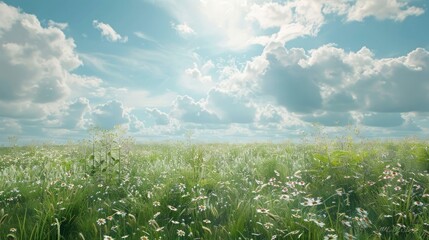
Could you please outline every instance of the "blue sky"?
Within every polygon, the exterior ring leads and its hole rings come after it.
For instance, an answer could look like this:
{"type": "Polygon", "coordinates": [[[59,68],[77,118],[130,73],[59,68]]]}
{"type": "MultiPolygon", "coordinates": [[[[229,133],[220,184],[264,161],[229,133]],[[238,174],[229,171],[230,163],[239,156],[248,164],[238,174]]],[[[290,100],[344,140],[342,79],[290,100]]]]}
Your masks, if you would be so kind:
{"type": "Polygon", "coordinates": [[[8,136],[17,136],[21,143],[40,140],[58,142],[85,137],[89,128],[95,126],[108,129],[120,124],[140,141],[157,141],[183,139],[191,131],[194,138],[204,141],[277,141],[302,138],[305,134],[321,128],[330,136],[346,135],[349,129],[358,128],[362,137],[374,138],[427,137],[429,132],[429,35],[426,29],[429,23],[428,4],[426,0],[291,0],[287,1],[237,0],[133,0],[125,1],[20,1],[0,1],[0,143],[7,144],[8,136]]]}

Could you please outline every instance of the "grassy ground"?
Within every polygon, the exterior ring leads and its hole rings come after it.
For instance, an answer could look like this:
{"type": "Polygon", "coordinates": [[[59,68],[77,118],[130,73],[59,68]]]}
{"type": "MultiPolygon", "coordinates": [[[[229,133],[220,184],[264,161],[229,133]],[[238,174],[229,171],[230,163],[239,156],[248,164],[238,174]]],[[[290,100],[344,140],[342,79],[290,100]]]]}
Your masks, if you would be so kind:
{"type": "Polygon", "coordinates": [[[429,173],[429,143],[409,140],[397,142],[322,142],[315,144],[244,144],[238,145],[216,144],[195,145],[188,143],[135,145],[128,139],[117,139],[112,135],[102,134],[88,141],[64,146],[37,146],[0,149],[0,239],[279,239],[429,239],[429,173]]]}

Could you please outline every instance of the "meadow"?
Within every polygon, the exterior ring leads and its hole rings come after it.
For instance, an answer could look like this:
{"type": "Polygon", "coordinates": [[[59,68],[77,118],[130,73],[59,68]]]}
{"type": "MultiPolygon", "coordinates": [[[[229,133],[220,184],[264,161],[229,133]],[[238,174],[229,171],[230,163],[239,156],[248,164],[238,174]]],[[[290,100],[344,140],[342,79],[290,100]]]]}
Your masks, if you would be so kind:
{"type": "Polygon", "coordinates": [[[133,140],[115,132],[99,131],[87,140],[59,146],[48,145],[0,148],[0,239],[88,239],[325,239],[429,239],[429,143],[420,140],[410,139],[394,141],[380,141],[343,139],[314,141],[307,143],[200,144],[189,141],[160,144],[135,144],[133,140]]]}

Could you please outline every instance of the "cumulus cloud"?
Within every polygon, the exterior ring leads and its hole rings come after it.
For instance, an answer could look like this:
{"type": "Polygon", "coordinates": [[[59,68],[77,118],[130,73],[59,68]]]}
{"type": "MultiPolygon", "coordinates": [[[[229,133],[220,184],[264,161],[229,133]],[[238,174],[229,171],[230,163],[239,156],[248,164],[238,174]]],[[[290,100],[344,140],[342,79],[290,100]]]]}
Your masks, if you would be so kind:
{"type": "Polygon", "coordinates": [[[163,112],[158,109],[154,108],[147,108],[146,110],[154,119],[156,124],[159,125],[167,125],[170,123],[170,119],[167,113],[163,112]]]}
{"type": "Polygon", "coordinates": [[[215,83],[212,78],[210,72],[214,66],[211,61],[207,61],[203,66],[199,66],[196,62],[192,67],[185,69],[183,77],[180,81],[182,86],[197,93],[205,93],[215,86],[215,83]]]}
{"type": "Polygon", "coordinates": [[[379,0],[375,1],[371,0],[357,0],[355,4],[351,6],[348,12],[347,17],[348,21],[361,21],[365,18],[371,16],[381,20],[388,19],[397,21],[401,21],[405,20],[408,16],[418,16],[424,13],[424,10],[421,8],[409,5],[409,0],[401,1],[403,0],[379,0]]]}
{"type": "Polygon", "coordinates": [[[257,122],[264,124],[276,123],[280,123],[284,121],[283,113],[278,109],[272,105],[270,104],[268,104],[258,111],[257,118],[257,122]]]}
{"type": "Polygon", "coordinates": [[[186,96],[178,96],[174,102],[172,112],[172,116],[176,117],[176,118],[185,122],[198,123],[218,123],[221,121],[216,114],[208,110],[205,105],[202,101],[195,101],[192,97],[186,96]]]}
{"type": "Polygon", "coordinates": [[[427,80],[429,76],[428,65],[428,50],[418,48],[405,56],[394,58],[376,59],[366,47],[357,52],[347,52],[332,45],[326,45],[299,55],[298,59],[293,62],[282,59],[295,59],[288,54],[298,50],[294,50],[280,49],[268,49],[275,54],[268,53],[267,58],[270,63],[260,83],[264,91],[275,98],[278,103],[284,106],[289,110],[295,112],[313,112],[319,110],[344,111],[359,110],[366,110],[378,112],[395,112],[428,111],[429,107],[424,103],[429,102],[429,98],[425,93],[429,87],[427,80]]]}
{"type": "Polygon", "coordinates": [[[411,16],[417,16],[424,13],[423,9],[412,5],[410,0],[382,0],[378,1],[366,0],[298,0],[285,1],[233,0],[206,0],[202,1],[184,0],[179,3],[173,0],[162,0],[153,2],[168,10],[178,22],[184,22],[184,24],[173,24],[173,28],[184,34],[192,34],[196,31],[201,36],[214,40],[222,47],[233,49],[242,49],[254,44],[266,45],[272,42],[278,42],[283,44],[298,37],[311,36],[316,36],[322,27],[327,21],[327,15],[335,15],[343,17],[348,21],[361,21],[368,17],[374,17],[380,20],[389,20],[402,21],[411,16]]]}
{"type": "Polygon", "coordinates": [[[73,129],[84,128],[85,124],[87,123],[87,119],[84,118],[85,113],[87,113],[91,110],[89,102],[89,100],[85,98],[81,97],[76,100],[68,105],[66,107],[62,112],[61,121],[61,127],[67,129],[73,129]]]}
{"type": "Polygon", "coordinates": [[[104,23],[97,20],[93,20],[93,24],[94,28],[98,29],[103,37],[105,37],[108,41],[115,42],[122,42],[124,43],[128,41],[128,37],[126,36],[122,36],[115,31],[109,24],[104,23]]]}
{"type": "Polygon", "coordinates": [[[33,15],[23,13],[19,10],[0,1],[0,72],[2,72],[0,79],[0,111],[2,115],[16,116],[21,114],[27,117],[39,117],[47,112],[49,108],[55,107],[58,102],[63,100],[70,94],[71,82],[72,77],[70,72],[82,64],[74,50],[75,46],[73,39],[67,38],[61,30],[57,27],[50,27],[46,28],[42,27],[38,19],[33,15]]]}
{"type": "Polygon", "coordinates": [[[194,67],[186,69],[185,72],[186,76],[187,76],[193,79],[202,83],[209,84],[211,84],[212,80],[211,76],[207,75],[203,75],[203,74],[198,68],[195,63],[194,66],[194,67]]]}
{"type": "Polygon", "coordinates": [[[314,111],[322,107],[322,97],[320,91],[318,80],[317,78],[302,68],[299,64],[286,66],[282,65],[277,59],[270,59],[270,64],[260,84],[262,91],[273,97],[276,101],[279,104],[286,107],[288,111],[302,113],[306,113],[314,111]]]}
{"type": "Polygon", "coordinates": [[[208,106],[218,115],[223,122],[228,123],[251,123],[255,120],[256,108],[250,102],[246,96],[241,96],[233,92],[228,91],[218,88],[214,88],[208,93],[207,102],[208,106]]]}
{"type": "Polygon", "coordinates": [[[429,96],[427,93],[429,89],[429,82],[427,81],[429,77],[429,63],[428,59],[429,51],[419,48],[409,53],[409,55],[396,58],[374,60],[374,65],[369,74],[360,77],[356,83],[349,87],[355,92],[358,99],[363,107],[368,110],[378,112],[399,112],[422,111],[429,111],[429,106],[425,103],[429,102],[429,96]]]}
{"type": "Polygon", "coordinates": [[[121,102],[114,100],[106,103],[95,106],[91,113],[92,115],[93,124],[98,127],[105,129],[111,129],[118,125],[124,125],[130,123],[130,117],[129,110],[125,108],[121,102]]]}
{"type": "MultiPolygon", "coordinates": [[[[287,112],[294,114],[304,121],[309,122],[318,122],[327,126],[340,126],[357,123],[375,125],[374,121],[385,115],[381,113],[388,113],[396,117],[397,123],[401,125],[399,113],[414,112],[428,112],[429,108],[425,103],[429,102],[429,95],[424,93],[429,90],[429,70],[429,53],[426,49],[418,48],[403,56],[392,58],[377,58],[366,46],[355,52],[348,52],[331,44],[326,45],[308,51],[297,48],[287,49],[282,44],[272,43],[266,46],[262,55],[248,62],[235,84],[243,84],[243,78],[248,87],[246,91],[252,95],[261,97],[286,108],[287,112]],[[361,121],[355,116],[354,112],[374,112],[361,121]]],[[[386,117],[387,126],[391,118],[386,117]]]]}

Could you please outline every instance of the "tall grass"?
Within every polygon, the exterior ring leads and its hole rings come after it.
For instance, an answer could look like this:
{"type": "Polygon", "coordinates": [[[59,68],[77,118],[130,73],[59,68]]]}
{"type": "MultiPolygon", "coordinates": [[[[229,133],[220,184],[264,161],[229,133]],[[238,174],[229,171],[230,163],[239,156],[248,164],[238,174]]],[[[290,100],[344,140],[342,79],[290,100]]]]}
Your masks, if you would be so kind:
{"type": "Polygon", "coordinates": [[[429,239],[429,190],[429,156],[428,143],[414,140],[405,140],[394,142],[365,141],[361,142],[320,140],[316,143],[296,144],[208,144],[200,145],[190,143],[136,145],[120,132],[93,131],[93,137],[79,143],[60,146],[38,146],[5,148],[0,151],[0,239],[299,239],[429,239]]]}

